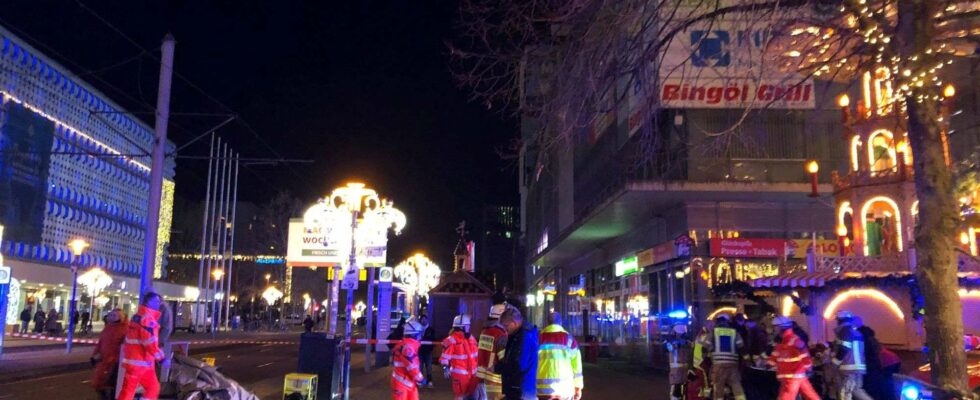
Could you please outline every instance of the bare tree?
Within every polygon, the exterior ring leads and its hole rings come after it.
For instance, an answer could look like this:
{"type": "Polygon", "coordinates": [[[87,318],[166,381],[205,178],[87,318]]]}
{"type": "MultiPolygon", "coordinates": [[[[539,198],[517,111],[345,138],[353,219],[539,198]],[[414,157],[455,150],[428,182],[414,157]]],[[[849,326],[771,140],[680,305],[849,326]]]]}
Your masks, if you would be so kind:
{"type": "MultiPolygon", "coordinates": [[[[914,156],[915,188],[921,207],[916,231],[917,279],[925,300],[925,327],[934,382],[954,396],[968,396],[956,265],[955,230],[960,218],[950,169],[945,162],[941,109],[944,67],[967,57],[976,57],[980,33],[979,1],[973,0],[587,0],[464,0],[460,10],[457,38],[450,44],[453,71],[459,84],[472,90],[473,99],[493,108],[523,116],[538,128],[529,143],[520,143],[520,148],[546,158],[554,145],[586,135],[586,129],[624,102],[622,86],[639,88],[641,102],[635,110],[645,122],[640,141],[646,158],[655,153],[659,111],[665,107],[657,94],[666,53],[679,33],[696,26],[708,26],[733,17],[771,32],[759,56],[760,64],[807,79],[849,82],[859,73],[879,67],[888,68],[895,83],[895,106],[907,110],[907,133],[914,156]]],[[[737,127],[754,108],[766,108],[766,104],[745,106],[743,118],[727,129],[708,133],[728,146],[737,134],[737,127]]]]}

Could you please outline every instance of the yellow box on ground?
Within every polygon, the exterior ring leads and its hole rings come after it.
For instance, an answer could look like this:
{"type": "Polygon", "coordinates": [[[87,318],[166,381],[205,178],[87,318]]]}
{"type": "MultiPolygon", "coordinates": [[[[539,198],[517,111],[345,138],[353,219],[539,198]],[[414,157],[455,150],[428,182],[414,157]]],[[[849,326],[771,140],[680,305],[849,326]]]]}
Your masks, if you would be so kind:
{"type": "Polygon", "coordinates": [[[291,373],[286,375],[284,380],[283,395],[283,400],[315,400],[317,389],[317,375],[313,374],[291,373]]]}
{"type": "Polygon", "coordinates": [[[202,357],[202,362],[203,362],[213,367],[214,366],[216,361],[214,357],[202,357]]]}

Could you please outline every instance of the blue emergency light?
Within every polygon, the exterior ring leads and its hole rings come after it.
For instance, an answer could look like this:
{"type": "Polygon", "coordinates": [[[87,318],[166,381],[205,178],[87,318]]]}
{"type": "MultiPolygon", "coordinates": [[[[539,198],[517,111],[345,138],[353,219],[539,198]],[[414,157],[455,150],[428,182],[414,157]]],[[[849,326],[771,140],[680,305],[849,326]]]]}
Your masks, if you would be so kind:
{"type": "Polygon", "coordinates": [[[684,310],[676,310],[669,313],[668,312],[668,317],[672,319],[685,319],[688,317],[688,313],[684,310]]]}
{"type": "Polygon", "coordinates": [[[907,385],[902,388],[901,394],[902,396],[902,400],[920,400],[920,391],[918,387],[914,385],[907,385]]]}

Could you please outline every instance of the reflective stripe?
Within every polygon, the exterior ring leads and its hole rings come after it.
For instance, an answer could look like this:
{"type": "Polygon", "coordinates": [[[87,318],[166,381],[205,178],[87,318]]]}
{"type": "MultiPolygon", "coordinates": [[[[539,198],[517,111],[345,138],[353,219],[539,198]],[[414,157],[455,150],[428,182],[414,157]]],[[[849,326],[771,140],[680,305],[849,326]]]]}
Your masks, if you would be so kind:
{"type": "Polygon", "coordinates": [[[497,354],[498,359],[503,359],[505,356],[505,349],[498,351],[497,354]]]}
{"type": "Polygon", "coordinates": [[[149,344],[153,343],[157,341],[157,337],[151,337],[151,338],[144,340],[126,338],[125,341],[126,344],[130,344],[139,345],[149,344]]]}
{"type": "Polygon", "coordinates": [[[795,379],[806,378],[806,374],[801,373],[799,374],[779,374],[777,375],[777,379],[795,379]]]}
{"type": "Polygon", "coordinates": [[[795,357],[791,357],[783,358],[777,357],[777,362],[798,362],[803,360],[809,358],[809,354],[805,353],[804,353],[795,357]]]}
{"type": "Polygon", "coordinates": [[[537,385],[543,385],[562,382],[562,378],[541,378],[537,379],[537,385]]]}
{"type": "Polygon", "coordinates": [[[405,363],[399,361],[395,361],[391,364],[395,367],[405,367],[405,363]]]}
{"type": "Polygon", "coordinates": [[[458,368],[449,368],[449,371],[452,373],[464,375],[471,375],[474,373],[472,372],[464,369],[458,368]]]}
{"type": "Polygon", "coordinates": [[[448,359],[463,360],[467,359],[471,357],[476,358],[476,354],[469,355],[463,354],[454,354],[450,355],[448,354],[444,354],[444,357],[448,359]]]}
{"type": "Polygon", "coordinates": [[[688,364],[684,363],[670,363],[670,367],[673,368],[682,368],[687,367],[688,364]]]}
{"type": "Polygon", "coordinates": [[[154,365],[152,361],[146,361],[138,360],[126,359],[124,358],[120,361],[124,364],[127,364],[135,366],[144,367],[150,367],[154,365]]]}
{"type": "Polygon", "coordinates": [[[396,380],[406,386],[413,387],[415,386],[415,383],[396,373],[392,373],[392,378],[396,380]]]}

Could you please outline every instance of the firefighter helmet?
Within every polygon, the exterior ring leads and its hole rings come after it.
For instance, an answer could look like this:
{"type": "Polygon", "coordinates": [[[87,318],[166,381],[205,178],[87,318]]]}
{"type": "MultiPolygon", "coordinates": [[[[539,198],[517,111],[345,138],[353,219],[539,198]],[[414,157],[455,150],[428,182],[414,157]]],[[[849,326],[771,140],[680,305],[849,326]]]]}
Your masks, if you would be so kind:
{"type": "Polygon", "coordinates": [[[425,328],[414,316],[405,322],[403,334],[406,337],[411,337],[417,339],[422,335],[425,328]]]}
{"type": "Polygon", "coordinates": [[[462,314],[456,316],[453,321],[453,327],[462,327],[469,328],[471,324],[471,317],[467,314],[462,314]]]}

